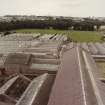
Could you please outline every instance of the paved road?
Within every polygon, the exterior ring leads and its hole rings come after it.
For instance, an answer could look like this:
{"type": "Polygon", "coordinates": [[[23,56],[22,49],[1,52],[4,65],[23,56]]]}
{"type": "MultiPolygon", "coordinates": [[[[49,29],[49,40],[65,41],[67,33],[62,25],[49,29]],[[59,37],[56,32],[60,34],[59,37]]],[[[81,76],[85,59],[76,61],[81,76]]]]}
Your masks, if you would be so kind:
{"type": "Polygon", "coordinates": [[[61,71],[58,72],[55,82],[51,95],[49,101],[48,105],[85,105],[84,100],[82,85],[81,80],[79,67],[79,63],[77,59],[78,59],[77,50],[76,48],[75,48],[71,50],[66,52],[64,55],[63,59],[62,60],[61,71]]]}

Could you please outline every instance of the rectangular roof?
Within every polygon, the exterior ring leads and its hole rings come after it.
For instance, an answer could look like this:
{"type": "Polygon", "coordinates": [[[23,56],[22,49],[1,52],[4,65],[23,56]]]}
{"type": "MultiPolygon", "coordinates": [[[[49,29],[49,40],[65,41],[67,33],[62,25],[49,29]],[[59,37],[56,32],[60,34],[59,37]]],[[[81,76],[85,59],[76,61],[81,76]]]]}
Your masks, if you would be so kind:
{"type": "Polygon", "coordinates": [[[31,56],[31,54],[27,54],[19,53],[10,53],[7,57],[5,63],[6,64],[28,64],[31,56]]]}

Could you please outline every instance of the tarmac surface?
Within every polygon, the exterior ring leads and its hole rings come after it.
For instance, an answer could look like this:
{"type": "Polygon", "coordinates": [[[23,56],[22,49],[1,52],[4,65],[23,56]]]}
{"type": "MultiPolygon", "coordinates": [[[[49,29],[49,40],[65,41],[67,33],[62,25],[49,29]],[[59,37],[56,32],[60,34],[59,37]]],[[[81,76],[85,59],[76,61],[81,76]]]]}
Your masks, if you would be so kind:
{"type": "Polygon", "coordinates": [[[48,105],[85,105],[84,102],[83,93],[81,81],[80,72],[78,68],[79,68],[78,62],[77,58],[78,60],[78,56],[76,52],[75,54],[76,50],[77,49],[72,49],[74,50],[71,50],[65,53],[62,60],[61,70],[58,72],[55,82],[54,87],[53,87],[50,99],[48,105]]]}

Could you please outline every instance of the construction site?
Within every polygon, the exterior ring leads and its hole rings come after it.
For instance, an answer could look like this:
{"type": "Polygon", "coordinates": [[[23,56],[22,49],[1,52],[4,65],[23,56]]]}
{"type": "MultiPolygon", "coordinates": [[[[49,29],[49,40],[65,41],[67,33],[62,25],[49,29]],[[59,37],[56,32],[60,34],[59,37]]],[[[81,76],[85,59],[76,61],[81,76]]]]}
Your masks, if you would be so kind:
{"type": "Polygon", "coordinates": [[[61,34],[45,34],[41,35],[40,33],[28,34],[30,33],[14,33],[4,36],[0,35],[0,105],[105,105],[105,43],[95,43],[91,42],[87,43],[83,42],[84,43],[77,43],[72,41],[67,35],[61,34]]]}

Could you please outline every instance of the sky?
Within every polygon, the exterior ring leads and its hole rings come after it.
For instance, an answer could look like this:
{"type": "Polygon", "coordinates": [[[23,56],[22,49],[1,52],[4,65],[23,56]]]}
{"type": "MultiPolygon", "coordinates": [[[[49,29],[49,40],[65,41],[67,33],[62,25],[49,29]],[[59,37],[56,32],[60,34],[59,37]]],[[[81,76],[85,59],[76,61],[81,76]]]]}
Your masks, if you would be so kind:
{"type": "Polygon", "coordinates": [[[0,16],[7,15],[37,15],[46,16],[44,15],[51,16],[63,16],[80,17],[87,17],[91,16],[92,18],[92,16],[97,17],[105,17],[105,11],[104,13],[105,7],[105,0],[0,0],[0,16]]]}

